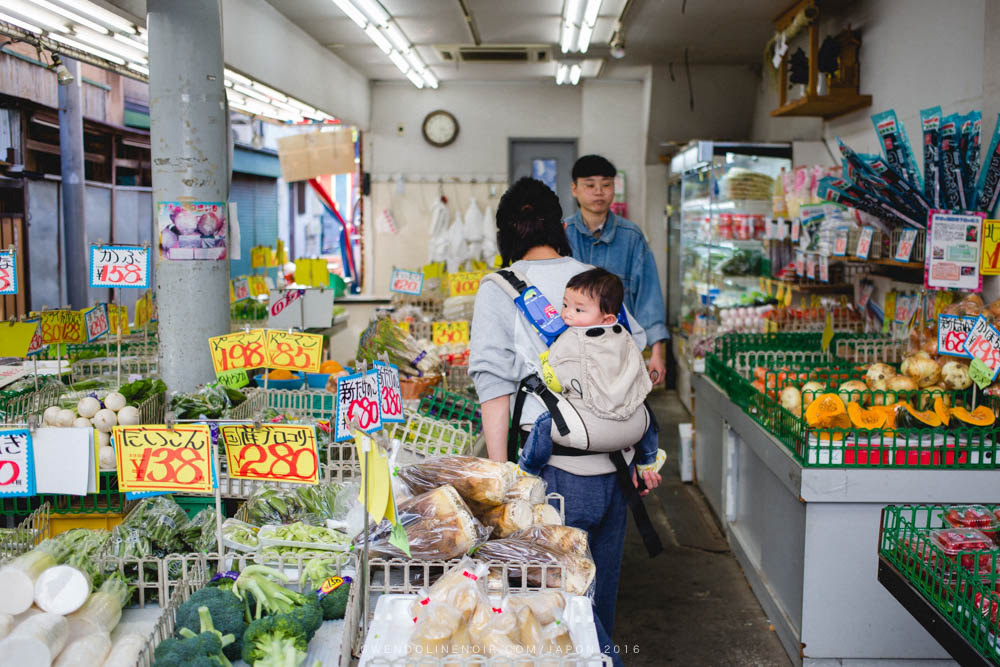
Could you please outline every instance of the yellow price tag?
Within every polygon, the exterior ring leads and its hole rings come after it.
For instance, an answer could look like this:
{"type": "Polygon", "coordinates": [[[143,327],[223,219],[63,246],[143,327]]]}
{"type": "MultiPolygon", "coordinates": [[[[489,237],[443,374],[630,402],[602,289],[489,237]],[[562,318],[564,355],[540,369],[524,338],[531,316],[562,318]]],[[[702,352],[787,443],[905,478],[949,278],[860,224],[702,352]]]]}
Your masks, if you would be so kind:
{"type": "Polygon", "coordinates": [[[789,286],[786,291],[784,301],[784,305],[787,307],[791,306],[793,299],[793,290],[791,286],[789,286]]]}
{"type": "Polygon", "coordinates": [[[324,339],[323,335],[277,330],[267,330],[266,345],[267,367],[271,368],[318,373],[321,365],[324,339]]]}
{"type": "Polygon", "coordinates": [[[469,344],[469,325],[468,321],[463,320],[459,321],[439,322],[432,322],[432,342],[436,345],[441,345],[457,343],[469,344]]]}
{"type": "Polygon", "coordinates": [[[127,306],[123,306],[109,305],[110,333],[116,335],[118,331],[119,321],[119,316],[121,319],[121,335],[130,335],[130,330],[128,310],[127,306]]]}
{"type": "Polygon", "coordinates": [[[113,430],[118,473],[118,490],[129,492],[144,491],[159,491],[201,493],[209,493],[213,490],[212,477],[211,437],[209,425],[177,425],[172,430],[163,425],[144,425],[140,426],[116,426],[113,430]]]}
{"type": "Polygon", "coordinates": [[[275,263],[271,266],[282,266],[288,262],[288,257],[282,240],[278,239],[276,243],[275,263]]]}
{"type": "Polygon", "coordinates": [[[389,470],[387,458],[376,443],[362,433],[354,432],[354,438],[362,479],[359,500],[364,503],[365,495],[365,487],[367,487],[368,513],[377,525],[392,512],[392,499],[389,470]],[[367,466],[367,476],[365,461],[368,457],[367,466]]]}
{"type": "Polygon", "coordinates": [[[431,263],[424,266],[421,271],[424,275],[426,279],[440,278],[444,275],[443,264],[441,263],[431,263]]]}
{"type": "Polygon", "coordinates": [[[827,311],[825,320],[825,324],[822,336],[821,343],[823,352],[827,352],[833,337],[834,333],[832,318],[832,312],[827,311]]]}
{"type": "Polygon", "coordinates": [[[401,321],[396,323],[399,328],[406,334],[409,335],[410,333],[410,321],[401,321]]]}
{"type": "Polygon", "coordinates": [[[486,273],[481,271],[476,271],[472,272],[461,272],[449,274],[449,293],[451,297],[474,295],[477,293],[480,282],[486,273]]]}
{"type": "Polygon", "coordinates": [[[61,311],[63,320],[63,342],[68,343],[80,344],[88,342],[87,330],[85,322],[84,311],[61,311]]]}
{"type": "Polygon", "coordinates": [[[315,287],[329,287],[329,273],[326,259],[311,259],[310,284],[315,287]]]}
{"type": "Polygon", "coordinates": [[[225,425],[220,427],[220,436],[225,445],[230,475],[235,478],[265,480],[309,484],[318,484],[319,462],[315,427],[311,425],[280,425],[274,424],[255,428],[251,425],[225,425]]]}
{"type": "Polygon", "coordinates": [[[38,328],[38,322],[24,323],[16,322],[12,324],[0,323],[0,357],[26,357],[34,335],[38,328]]]}
{"type": "Polygon", "coordinates": [[[996,275],[1000,274],[1000,220],[990,219],[983,221],[980,263],[980,273],[983,275],[996,275]]]}
{"type": "Polygon", "coordinates": [[[230,280],[229,283],[230,303],[232,304],[236,302],[236,294],[233,280],[230,280]]]}
{"type": "Polygon", "coordinates": [[[208,339],[215,373],[219,374],[236,369],[247,369],[265,367],[268,360],[266,348],[266,330],[258,329],[247,332],[238,332],[208,339]]]}
{"type": "Polygon", "coordinates": [[[779,282],[776,292],[774,296],[779,302],[779,303],[783,302],[785,290],[785,285],[780,283],[779,282]]]}
{"type": "Polygon", "coordinates": [[[311,285],[312,275],[311,277],[312,261],[308,259],[298,259],[294,261],[295,267],[294,279],[297,284],[302,285],[311,285]]]}

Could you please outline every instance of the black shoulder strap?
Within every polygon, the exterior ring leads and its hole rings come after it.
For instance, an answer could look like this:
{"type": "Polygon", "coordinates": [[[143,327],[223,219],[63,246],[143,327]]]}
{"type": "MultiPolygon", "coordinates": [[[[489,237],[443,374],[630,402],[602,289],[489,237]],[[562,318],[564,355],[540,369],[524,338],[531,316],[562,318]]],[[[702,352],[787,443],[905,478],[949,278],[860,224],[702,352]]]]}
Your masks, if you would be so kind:
{"type": "Polygon", "coordinates": [[[516,392],[510,427],[508,433],[508,461],[517,462],[521,435],[520,421],[526,396],[530,393],[538,396],[547,408],[558,432],[563,436],[567,435],[570,429],[560,409],[558,399],[537,375],[533,374],[522,379],[516,392]]]}
{"type": "Polygon", "coordinates": [[[632,481],[629,468],[624,459],[623,453],[619,450],[610,453],[610,457],[616,468],[617,479],[630,507],[638,530],[651,559],[663,552],[663,545],[649,517],[638,490],[632,481]]]}
{"type": "Polygon", "coordinates": [[[518,294],[522,293],[528,286],[526,282],[518,276],[516,272],[510,269],[499,269],[496,273],[511,285],[518,294]]]}

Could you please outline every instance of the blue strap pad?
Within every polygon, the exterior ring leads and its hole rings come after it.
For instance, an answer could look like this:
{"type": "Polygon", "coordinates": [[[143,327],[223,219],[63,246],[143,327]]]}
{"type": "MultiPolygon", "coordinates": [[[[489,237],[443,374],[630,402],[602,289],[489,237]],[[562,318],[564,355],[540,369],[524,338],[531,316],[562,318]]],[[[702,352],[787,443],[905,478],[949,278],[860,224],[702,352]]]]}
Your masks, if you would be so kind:
{"type": "Polygon", "coordinates": [[[551,345],[559,335],[568,328],[560,316],[557,310],[535,286],[527,286],[514,301],[519,310],[524,314],[528,321],[540,336],[547,347],[551,345]]]}

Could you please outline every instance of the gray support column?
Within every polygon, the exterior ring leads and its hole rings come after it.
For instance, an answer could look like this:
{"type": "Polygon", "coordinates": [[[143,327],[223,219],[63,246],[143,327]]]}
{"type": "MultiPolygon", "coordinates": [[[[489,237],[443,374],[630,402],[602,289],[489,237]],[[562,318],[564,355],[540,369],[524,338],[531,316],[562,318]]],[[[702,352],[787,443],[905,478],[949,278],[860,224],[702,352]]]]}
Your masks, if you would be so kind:
{"type": "MultiPolygon", "coordinates": [[[[228,114],[223,79],[222,23],[221,0],[147,0],[149,30],[151,142],[154,218],[158,202],[227,202],[229,193],[228,114]]],[[[153,251],[156,256],[156,290],[159,318],[159,360],[161,377],[171,391],[190,391],[215,378],[207,338],[229,332],[229,260],[174,260],[162,258],[155,238],[153,251]]]]}
{"type": "Polygon", "coordinates": [[[87,256],[87,240],[84,197],[84,162],[82,104],[80,67],[77,60],[66,57],[61,59],[74,78],[68,85],[58,85],[61,179],[62,233],[67,291],[66,300],[74,309],[82,309],[88,305],[87,256]]]}

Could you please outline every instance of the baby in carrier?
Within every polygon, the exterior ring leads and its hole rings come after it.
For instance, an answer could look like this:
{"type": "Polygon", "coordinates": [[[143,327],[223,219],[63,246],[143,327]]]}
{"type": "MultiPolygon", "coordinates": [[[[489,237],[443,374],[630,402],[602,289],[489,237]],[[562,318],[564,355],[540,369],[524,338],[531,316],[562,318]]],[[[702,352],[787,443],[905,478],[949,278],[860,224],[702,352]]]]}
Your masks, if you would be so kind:
{"type": "MultiPolygon", "coordinates": [[[[623,284],[617,276],[601,268],[595,268],[573,276],[566,285],[560,317],[568,327],[550,347],[543,373],[546,383],[553,392],[560,393],[572,404],[585,405],[589,411],[604,418],[606,424],[644,421],[645,429],[637,448],[635,462],[644,479],[655,475],[666,457],[659,449],[656,428],[643,402],[652,386],[640,353],[630,334],[618,321],[624,298],[623,284]]],[[[534,428],[523,447],[518,462],[519,471],[537,476],[554,452],[550,429],[534,428]]],[[[549,413],[543,413],[539,421],[547,418],[549,413]]]]}

